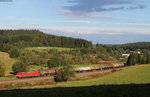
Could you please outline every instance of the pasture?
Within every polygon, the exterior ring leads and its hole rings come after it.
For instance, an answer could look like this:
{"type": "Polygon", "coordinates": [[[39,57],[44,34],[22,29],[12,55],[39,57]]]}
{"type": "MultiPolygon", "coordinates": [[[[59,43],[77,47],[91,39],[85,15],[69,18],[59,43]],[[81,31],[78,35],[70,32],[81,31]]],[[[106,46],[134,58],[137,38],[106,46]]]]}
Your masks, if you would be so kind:
{"type": "Polygon", "coordinates": [[[6,75],[10,75],[8,74],[12,71],[12,67],[13,63],[17,62],[16,61],[16,59],[10,58],[9,54],[4,52],[0,52],[0,62],[4,63],[6,67],[6,75]]]}
{"type": "Polygon", "coordinates": [[[41,69],[45,69],[48,68],[44,66],[46,65],[30,65],[29,69],[30,73],[32,71],[36,71],[41,69]]]}
{"type": "Polygon", "coordinates": [[[4,80],[8,80],[17,79],[14,77],[0,77],[0,81],[4,80]]]}
{"type": "Polygon", "coordinates": [[[47,51],[53,49],[54,50],[63,51],[67,51],[75,49],[73,48],[69,48],[57,47],[27,47],[29,48],[25,48],[29,50],[42,51],[47,51]]]}
{"type": "Polygon", "coordinates": [[[95,66],[100,66],[105,65],[107,64],[72,64],[73,67],[76,68],[84,67],[95,66]]]}

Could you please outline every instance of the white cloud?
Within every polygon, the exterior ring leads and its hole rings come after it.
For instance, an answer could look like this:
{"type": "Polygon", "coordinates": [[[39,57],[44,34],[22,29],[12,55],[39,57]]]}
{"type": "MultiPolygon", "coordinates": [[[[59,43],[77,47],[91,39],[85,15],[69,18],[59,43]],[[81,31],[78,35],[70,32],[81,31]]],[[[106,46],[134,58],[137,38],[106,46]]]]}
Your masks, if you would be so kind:
{"type": "Polygon", "coordinates": [[[148,23],[123,23],[119,22],[121,23],[117,22],[108,22],[105,24],[110,24],[121,25],[134,26],[150,26],[150,24],[148,23]]]}
{"type": "MultiPolygon", "coordinates": [[[[54,32],[58,33],[71,34],[75,34],[79,35],[88,34],[88,35],[93,34],[99,35],[103,34],[107,35],[111,35],[126,34],[148,34],[149,36],[150,32],[150,28],[139,28],[135,27],[137,28],[132,27],[134,28],[130,28],[124,27],[125,28],[113,27],[89,27],[73,26],[47,26],[27,24],[22,25],[18,23],[14,24],[15,23],[0,23],[0,29],[38,29],[40,30],[50,32],[48,33],[54,32]]],[[[136,24],[132,23],[130,24],[129,22],[129,25],[150,25],[148,24],[136,24]]],[[[78,22],[76,21],[69,21],[72,22],[78,22]]]]}
{"type": "Polygon", "coordinates": [[[99,22],[94,21],[82,20],[66,20],[62,21],[56,21],[58,22],[71,23],[79,23],[92,24],[97,24],[99,22]]]}
{"type": "Polygon", "coordinates": [[[117,10],[132,9],[142,9],[146,7],[146,6],[143,2],[139,2],[139,0],[68,0],[68,4],[69,3],[73,4],[69,6],[64,6],[63,8],[71,11],[75,11],[86,12],[91,12],[95,11],[99,12],[106,11],[113,11],[117,10]],[[115,5],[117,6],[114,6],[115,5]]]}
{"type": "Polygon", "coordinates": [[[113,18],[110,16],[104,16],[96,15],[99,13],[95,12],[90,12],[86,13],[88,12],[74,11],[64,10],[59,13],[60,15],[69,16],[77,17],[84,18],[104,18],[108,19],[109,18],[113,18]]]}

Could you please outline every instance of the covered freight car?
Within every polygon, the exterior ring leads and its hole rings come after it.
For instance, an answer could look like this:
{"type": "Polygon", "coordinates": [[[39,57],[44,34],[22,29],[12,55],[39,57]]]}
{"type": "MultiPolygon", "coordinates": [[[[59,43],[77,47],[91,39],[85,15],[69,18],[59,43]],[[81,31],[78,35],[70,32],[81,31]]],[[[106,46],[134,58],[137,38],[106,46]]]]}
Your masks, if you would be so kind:
{"type": "MultiPolygon", "coordinates": [[[[58,69],[46,69],[48,70],[44,70],[32,72],[20,72],[15,76],[18,78],[25,78],[36,77],[43,76],[54,75],[60,70],[58,69]]],[[[96,66],[82,67],[78,68],[74,68],[74,71],[77,72],[91,71],[98,70],[104,70],[114,68],[122,67],[125,65],[123,64],[114,64],[112,65],[111,63],[110,65],[96,66]]]]}
{"type": "Polygon", "coordinates": [[[91,71],[91,67],[82,67],[78,68],[75,68],[75,71],[78,72],[91,71]]]}

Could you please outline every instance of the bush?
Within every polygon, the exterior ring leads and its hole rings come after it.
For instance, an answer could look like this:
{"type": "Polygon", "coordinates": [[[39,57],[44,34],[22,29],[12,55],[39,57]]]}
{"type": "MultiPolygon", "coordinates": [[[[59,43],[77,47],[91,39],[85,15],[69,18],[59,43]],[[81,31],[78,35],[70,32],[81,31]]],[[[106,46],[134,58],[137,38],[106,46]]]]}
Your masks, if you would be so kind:
{"type": "Polygon", "coordinates": [[[27,65],[36,65],[35,61],[36,57],[36,56],[32,51],[28,50],[22,50],[21,53],[20,60],[27,65]]]}
{"type": "Polygon", "coordinates": [[[0,62],[0,77],[4,77],[5,75],[6,67],[5,69],[5,64],[4,64],[0,62]]]}
{"type": "Polygon", "coordinates": [[[60,70],[54,77],[54,80],[57,82],[61,82],[66,81],[70,78],[68,77],[74,77],[75,75],[75,73],[72,66],[66,66],[61,69],[60,70]]]}
{"type": "Polygon", "coordinates": [[[17,61],[19,62],[14,63],[12,69],[14,73],[23,72],[27,72],[29,70],[29,66],[21,61],[17,61]]]}

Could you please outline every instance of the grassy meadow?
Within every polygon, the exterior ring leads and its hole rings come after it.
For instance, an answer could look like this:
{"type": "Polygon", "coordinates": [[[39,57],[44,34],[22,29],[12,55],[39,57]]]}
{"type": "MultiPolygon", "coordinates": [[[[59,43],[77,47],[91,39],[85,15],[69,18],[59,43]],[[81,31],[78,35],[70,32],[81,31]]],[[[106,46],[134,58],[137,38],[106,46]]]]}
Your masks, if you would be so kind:
{"type": "Polygon", "coordinates": [[[10,75],[8,74],[12,71],[12,67],[13,63],[17,62],[16,61],[16,59],[10,58],[9,54],[4,52],[0,52],[0,62],[4,63],[6,66],[6,75],[10,75]]]}
{"type": "Polygon", "coordinates": [[[106,65],[107,64],[73,64],[71,65],[75,68],[85,67],[94,66],[106,65]]]}
{"type": "Polygon", "coordinates": [[[1,76],[0,81],[5,80],[9,80],[16,79],[18,78],[12,77],[2,77],[1,76]]]}
{"type": "Polygon", "coordinates": [[[47,51],[53,49],[54,50],[63,51],[67,51],[75,49],[73,48],[69,48],[57,47],[27,47],[29,48],[25,48],[29,50],[42,51],[47,51]]]}
{"type": "Polygon", "coordinates": [[[30,65],[29,70],[30,71],[36,71],[40,69],[44,69],[48,68],[44,66],[46,65],[30,65]]]}

